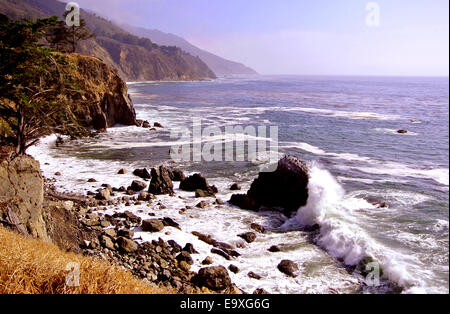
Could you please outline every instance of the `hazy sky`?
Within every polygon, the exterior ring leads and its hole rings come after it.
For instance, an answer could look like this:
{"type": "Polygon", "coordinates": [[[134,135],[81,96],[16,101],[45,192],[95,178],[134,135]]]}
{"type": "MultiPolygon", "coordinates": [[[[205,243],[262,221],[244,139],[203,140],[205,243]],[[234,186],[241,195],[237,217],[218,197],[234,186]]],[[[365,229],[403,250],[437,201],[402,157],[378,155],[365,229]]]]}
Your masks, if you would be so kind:
{"type": "Polygon", "coordinates": [[[449,75],[449,0],[382,0],[376,1],[354,0],[323,0],[319,1],[303,0],[77,0],[82,7],[91,9],[104,16],[133,25],[169,32],[183,37],[199,47],[229,59],[245,63],[263,74],[372,75],[449,75]],[[366,7],[372,1],[379,7],[379,23],[377,27],[376,6],[366,7]]]}

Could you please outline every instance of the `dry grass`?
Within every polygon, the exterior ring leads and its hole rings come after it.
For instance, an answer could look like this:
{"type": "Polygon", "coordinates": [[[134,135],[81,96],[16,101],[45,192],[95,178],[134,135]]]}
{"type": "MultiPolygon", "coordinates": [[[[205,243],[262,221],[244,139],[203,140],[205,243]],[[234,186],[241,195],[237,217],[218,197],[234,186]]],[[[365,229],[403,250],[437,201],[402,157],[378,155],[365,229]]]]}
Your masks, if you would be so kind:
{"type": "Polygon", "coordinates": [[[0,227],[0,294],[163,294],[174,293],[164,289],[149,286],[126,271],[102,261],[95,260],[71,253],[64,252],[52,244],[45,243],[39,240],[26,238],[0,227]],[[78,263],[80,271],[79,286],[69,288],[66,284],[66,277],[72,272],[65,270],[69,263],[78,263]]]}

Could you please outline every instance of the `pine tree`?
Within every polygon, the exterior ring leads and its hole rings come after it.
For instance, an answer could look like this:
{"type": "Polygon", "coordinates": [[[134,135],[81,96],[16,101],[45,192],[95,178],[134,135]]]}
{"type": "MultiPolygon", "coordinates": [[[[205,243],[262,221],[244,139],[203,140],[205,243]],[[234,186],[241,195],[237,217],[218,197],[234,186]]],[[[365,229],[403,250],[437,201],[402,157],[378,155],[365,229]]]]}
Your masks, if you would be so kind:
{"type": "Polygon", "coordinates": [[[69,52],[73,53],[76,52],[77,46],[80,41],[90,39],[96,36],[87,28],[85,20],[81,18],[80,22],[80,26],[67,26],[65,22],[61,21],[47,33],[47,40],[52,48],[64,52],[69,52]]]}

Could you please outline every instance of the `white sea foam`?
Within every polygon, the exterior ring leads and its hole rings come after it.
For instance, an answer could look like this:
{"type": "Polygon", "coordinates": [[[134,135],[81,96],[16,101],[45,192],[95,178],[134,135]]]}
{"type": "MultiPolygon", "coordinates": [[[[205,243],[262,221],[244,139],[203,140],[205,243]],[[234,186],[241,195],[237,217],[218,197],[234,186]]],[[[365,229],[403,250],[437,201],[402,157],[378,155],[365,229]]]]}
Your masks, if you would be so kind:
{"type": "MultiPolygon", "coordinates": [[[[424,279],[432,277],[432,271],[426,269],[423,264],[416,256],[399,252],[393,248],[387,247],[376,240],[364,229],[364,217],[358,213],[363,208],[372,209],[376,208],[364,200],[351,195],[346,195],[343,189],[329,172],[313,164],[310,168],[309,199],[307,205],[298,210],[296,218],[300,224],[305,225],[320,224],[320,235],[316,240],[318,245],[322,247],[333,256],[340,259],[347,265],[358,265],[361,260],[368,256],[372,257],[379,262],[386,278],[406,288],[408,292],[421,291],[411,287],[420,287],[429,291],[435,289],[427,284],[424,279]]],[[[432,237],[414,236],[401,232],[396,235],[397,240],[418,245],[422,244],[432,248],[438,246],[432,237]]]]}

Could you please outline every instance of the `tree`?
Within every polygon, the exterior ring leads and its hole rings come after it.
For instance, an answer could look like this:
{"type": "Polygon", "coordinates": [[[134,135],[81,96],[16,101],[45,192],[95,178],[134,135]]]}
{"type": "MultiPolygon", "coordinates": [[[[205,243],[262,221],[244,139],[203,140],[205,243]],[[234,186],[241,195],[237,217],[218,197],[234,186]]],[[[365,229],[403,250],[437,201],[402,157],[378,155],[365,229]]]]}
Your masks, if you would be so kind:
{"type": "MultiPolygon", "coordinates": [[[[96,36],[87,28],[85,20],[81,18],[80,22],[80,26],[67,26],[65,22],[61,21],[57,23],[54,27],[50,28],[46,36],[46,38],[49,43],[50,47],[56,50],[64,52],[68,52],[75,53],[77,46],[80,41],[90,39],[96,36]]],[[[67,13],[64,16],[66,17],[67,13]]]]}
{"type": "Polygon", "coordinates": [[[8,122],[13,130],[15,150],[16,155],[23,155],[29,147],[35,144],[40,137],[51,134],[65,127],[55,121],[65,114],[58,102],[54,101],[66,88],[66,83],[61,68],[66,60],[59,54],[54,53],[49,49],[44,47],[40,42],[50,28],[55,26],[58,22],[57,16],[33,21],[28,20],[11,22],[6,16],[0,14],[0,114],[3,120],[8,122]]]}

